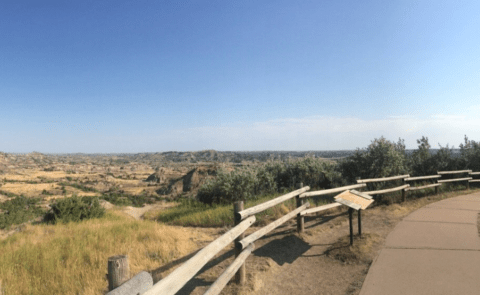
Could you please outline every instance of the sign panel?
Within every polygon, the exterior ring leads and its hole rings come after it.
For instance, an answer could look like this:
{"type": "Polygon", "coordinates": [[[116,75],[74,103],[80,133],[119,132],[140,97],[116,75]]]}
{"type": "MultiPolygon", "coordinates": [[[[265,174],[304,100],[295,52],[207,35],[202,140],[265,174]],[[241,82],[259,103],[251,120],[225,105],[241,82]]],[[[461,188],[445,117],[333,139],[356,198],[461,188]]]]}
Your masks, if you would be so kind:
{"type": "Polygon", "coordinates": [[[356,210],[363,210],[367,208],[368,206],[374,202],[373,198],[367,194],[363,193],[353,190],[347,190],[340,194],[335,197],[335,201],[342,204],[347,206],[356,210]]]}

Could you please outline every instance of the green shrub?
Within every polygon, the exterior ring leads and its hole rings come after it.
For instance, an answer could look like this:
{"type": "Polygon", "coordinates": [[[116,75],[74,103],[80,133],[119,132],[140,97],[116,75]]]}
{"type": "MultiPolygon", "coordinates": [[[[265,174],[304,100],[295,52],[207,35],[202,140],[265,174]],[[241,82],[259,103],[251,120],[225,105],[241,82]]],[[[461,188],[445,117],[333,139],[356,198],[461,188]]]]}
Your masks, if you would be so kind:
{"type": "Polygon", "coordinates": [[[440,146],[440,148],[438,152],[432,157],[432,162],[436,171],[452,171],[457,170],[463,168],[461,164],[460,158],[454,155],[453,148],[454,147],[450,148],[448,145],[444,147],[440,146]]]}
{"type": "Polygon", "coordinates": [[[0,214],[0,229],[8,228],[12,225],[20,224],[26,222],[35,218],[43,214],[43,210],[36,205],[39,200],[34,198],[29,198],[22,196],[16,196],[15,198],[6,201],[0,204],[0,211],[3,211],[0,214]]]}
{"type": "Polygon", "coordinates": [[[437,165],[433,156],[430,151],[430,145],[428,141],[428,137],[421,136],[423,137],[417,141],[418,149],[413,152],[409,158],[411,170],[411,176],[422,176],[433,175],[437,173],[437,165]]]}
{"type": "MultiPolygon", "coordinates": [[[[61,185],[63,189],[65,187],[63,186],[68,186],[81,190],[85,192],[98,192],[95,188],[89,187],[82,184],[76,183],[60,182],[59,185],[61,185]]],[[[68,180],[68,177],[67,178],[68,180]]]]}
{"type": "Polygon", "coordinates": [[[13,193],[8,192],[6,191],[0,190],[0,194],[7,196],[9,198],[11,198],[20,197],[20,196],[13,193]]]}
{"type": "Polygon", "coordinates": [[[464,168],[473,170],[474,171],[480,171],[480,142],[476,142],[472,140],[469,140],[466,134],[464,138],[464,143],[459,145],[460,151],[460,165],[462,169],[464,168]]]}
{"type": "Polygon", "coordinates": [[[233,202],[241,200],[254,200],[261,196],[295,189],[297,183],[303,183],[304,186],[309,186],[313,189],[327,188],[344,184],[340,173],[336,168],[336,164],[332,162],[327,162],[321,159],[309,158],[305,158],[297,160],[291,160],[283,162],[279,161],[272,161],[260,166],[253,168],[242,168],[229,172],[223,171],[219,171],[216,178],[206,182],[199,190],[196,198],[203,203],[210,204],[230,204],[233,202]]]}
{"type": "Polygon", "coordinates": [[[45,214],[44,221],[48,223],[55,223],[59,222],[66,223],[71,221],[76,222],[87,219],[96,218],[102,217],[105,213],[105,209],[100,206],[98,198],[94,197],[79,197],[75,195],[69,198],[63,199],[57,201],[51,205],[51,210],[45,214]]]}
{"type": "Polygon", "coordinates": [[[198,200],[203,203],[209,204],[216,203],[214,204],[231,203],[240,200],[247,200],[255,198],[253,194],[256,182],[254,172],[243,169],[238,169],[231,172],[227,172],[222,170],[217,173],[217,177],[215,179],[208,181],[199,189],[197,196],[198,200]]]}
{"type": "MultiPolygon", "coordinates": [[[[364,179],[371,178],[378,178],[406,174],[409,169],[405,152],[405,148],[404,141],[400,139],[397,143],[392,142],[387,140],[383,137],[374,140],[366,149],[357,149],[353,155],[348,157],[339,163],[339,169],[344,178],[350,183],[355,183],[358,176],[364,179]]],[[[375,187],[374,189],[379,189],[379,187],[375,187]]]]}

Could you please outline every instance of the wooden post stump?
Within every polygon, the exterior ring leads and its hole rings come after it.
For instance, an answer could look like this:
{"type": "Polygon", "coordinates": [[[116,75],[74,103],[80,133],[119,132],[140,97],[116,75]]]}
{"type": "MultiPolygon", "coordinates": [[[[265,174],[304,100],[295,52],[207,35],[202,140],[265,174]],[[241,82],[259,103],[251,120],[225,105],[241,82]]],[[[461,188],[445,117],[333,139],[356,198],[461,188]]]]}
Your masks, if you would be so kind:
{"type": "MultiPolygon", "coordinates": [[[[241,285],[245,284],[246,278],[246,271],[245,264],[242,264],[235,275],[235,277],[236,283],[241,285]]],[[[240,212],[240,211],[244,210],[244,203],[243,201],[239,201],[234,203],[234,218],[235,226],[239,224],[242,220],[237,217],[239,217],[236,213],[240,212]]],[[[240,254],[242,252],[242,248],[239,242],[245,237],[245,233],[241,233],[234,241],[235,245],[235,257],[237,258],[240,254]]]]}
{"type": "Polygon", "coordinates": [[[111,291],[119,286],[129,279],[130,275],[128,260],[128,255],[117,255],[108,258],[108,273],[109,291],[111,291]]]}

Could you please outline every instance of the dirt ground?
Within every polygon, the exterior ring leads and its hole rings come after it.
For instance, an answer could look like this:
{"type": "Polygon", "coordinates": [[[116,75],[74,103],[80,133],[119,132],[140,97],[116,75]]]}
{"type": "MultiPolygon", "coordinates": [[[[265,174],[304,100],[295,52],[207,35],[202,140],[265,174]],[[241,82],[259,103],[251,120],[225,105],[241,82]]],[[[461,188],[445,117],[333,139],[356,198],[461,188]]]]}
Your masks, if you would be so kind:
{"type": "MultiPolygon", "coordinates": [[[[296,233],[296,223],[292,220],[255,242],[255,250],[246,262],[247,284],[241,288],[231,281],[221,294],[273,294],[346,294],[350,295],[359,294],[364,280],[371,264],[383,246],[387,235],[392,231],[396,224],[411,212],[429,203],[441,200],[443,196],[431,196],[398,204],[377,206],[362,213],[362,238],[357,235],[358,228],[356,212],[353,221],[355,237],[353,248],[349,244],[349,227],[347,209],[339,207],[321,216],[305,217],[305,232],[301,234],[296,233]]],[[[208,288],[231,263],[234,258],[233,244],[220,253],[201,270],[178,294],[203,294],[208,288]]],[[[186,261],[196,253],[194,253],[151,271],[155,282],[166,276],[177,266],[186,261]]],[[[247,235],[259,229],[254,227],[248,230],[247,235]]],[[[449,193],[449,196],[459,195],[466,192],[449,193]]]]}
{"type": "MultiPolygon", "coordinates": [[[[162,202],[162,203],[151,204],[147,204],[142,207],[137,207],[127,206],[122,208],[122,211],[126,213],[131,216],[137,220],[138,220],[142,219],[144,214],[147,212],[154,210],[162,210],[168,208],[173,207],[177,204],[173,203],[162,202]]],[[[104,202],[107,203],[109,202],[104,202]]]]}

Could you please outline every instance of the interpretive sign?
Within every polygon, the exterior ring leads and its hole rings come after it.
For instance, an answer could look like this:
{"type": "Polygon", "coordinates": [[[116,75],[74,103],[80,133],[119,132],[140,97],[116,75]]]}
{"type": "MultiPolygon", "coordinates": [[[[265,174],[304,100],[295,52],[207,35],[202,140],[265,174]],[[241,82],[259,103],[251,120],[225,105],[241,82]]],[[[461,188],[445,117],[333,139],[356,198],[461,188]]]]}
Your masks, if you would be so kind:
{"type": "Polygon", "coordinates": [[[342,204],[347,206],[356,210],[365,210],[368,206],[374,202],[373,198],[367,194],[359,192],[355,190],[347,190],[340,194],[335,197],[335,201],[342,204]]]}
{"type": "Polygon", "coordinates": [[[353,220],[353,210],[357,210],[358,214],[358,230],[360,237],[362,232],[361,217],[361,210],[365,210],[368,206],[374,202],[373,198],[369,195],[365,193],[359,192],[355,190],[347,190],[340,194],[335,197],[335,202],[348,206],[350,234],[350,245],[353,245],[353,223],[352,218],[353,220]]]}

